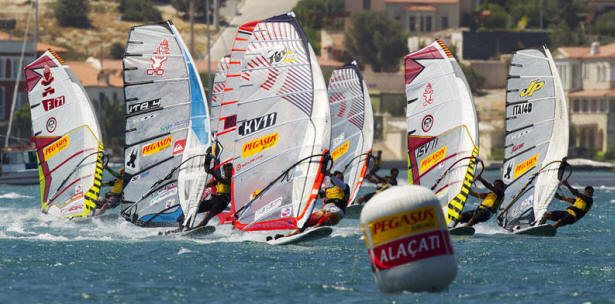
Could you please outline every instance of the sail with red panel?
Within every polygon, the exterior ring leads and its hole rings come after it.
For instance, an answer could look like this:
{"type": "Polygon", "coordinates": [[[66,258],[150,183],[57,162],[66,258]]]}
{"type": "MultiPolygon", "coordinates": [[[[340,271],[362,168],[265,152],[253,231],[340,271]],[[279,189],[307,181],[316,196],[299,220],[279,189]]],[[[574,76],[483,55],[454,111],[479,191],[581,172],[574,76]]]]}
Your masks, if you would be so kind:
{"type": "Polygon", "coordinates": [[[92,216],[96,207],[95,202],[98,198],[102,176],[102,159],[103,147],[100,129],[93,107],[82,85],[70,69],[55,52],[50,50],[24,68],[26,80],[39,169],[42,211],[53,215],[67,218],[92,216]]]}
{"type": "Polygon", "coordinates": [[[333,71],[328,86],[328,95],[331,112],[331,137],[330,144],[333,163],[331,171],[339,171],[343,173],[346,182],[350,187],[348,206],[352,203],[357,195],[367,170],[368,158],[372,148],[373,138],[373,115],[371,103],[367,87],[355,62],[354,61],[333,71]]]}
{"type": "Polygon", "coordinates": [[[440,200],[443,211],[447,216],[447,224],[451,227],[457,223],[468,196],[468,192],[474,180],[474,171],[478,149],[478,123],[472,95],[464,75],[457,62],[446,46],[441,41],[437,40],[431,44],[406,56],[404,60],[405,86],[407,101],[408,160],[408,180],[410,184],[418,184],[432,189],[440,200]]]}
{"type": "Polygon", "coordinates": [[[220,121],[224,121],[223,128],[218,127],[218,137],[223,131],[234,138],[233,156],[227,161],[232,161],[234,168],[231,205],[235,212],[235,227],[243,231],[254,230],[292,229],[304,226],[312,212],[316,198],[324,176],[321,170],[329,144],[330,126],[329,108],[324,80],[314,52],[293,13],[244,24],[239,28],[231,54],[220,121]]]}

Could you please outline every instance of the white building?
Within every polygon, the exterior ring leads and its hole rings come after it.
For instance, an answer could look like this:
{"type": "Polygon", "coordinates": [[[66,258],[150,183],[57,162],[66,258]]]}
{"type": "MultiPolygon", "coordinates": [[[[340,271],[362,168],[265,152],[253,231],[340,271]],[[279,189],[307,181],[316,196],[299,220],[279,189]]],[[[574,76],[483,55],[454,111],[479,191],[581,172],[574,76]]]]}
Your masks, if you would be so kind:
{"type": "Polygon", "coordinates": [[[601,46],[595,41],[591,47],[562,47],[557,50],[554,55],[556,63],[564,88],[567,91],[571,124],[573,127],[573,143],[575,148],[588,149],[604,152],[615,151],[615,43],[601,46]]]}

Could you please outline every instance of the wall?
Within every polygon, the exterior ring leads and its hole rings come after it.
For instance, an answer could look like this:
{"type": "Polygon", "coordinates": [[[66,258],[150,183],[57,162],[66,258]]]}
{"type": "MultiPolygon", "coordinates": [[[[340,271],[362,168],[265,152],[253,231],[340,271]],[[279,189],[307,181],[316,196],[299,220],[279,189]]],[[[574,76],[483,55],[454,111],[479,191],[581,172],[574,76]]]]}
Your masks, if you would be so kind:
{"type": "Polygon", "coordinates": [[[507,79],[508,71],[508,67],[506,66],[506,62],[501,61],[487,60],[468,60],[463,62],[464,63],[468,64],[473,68],[480,72],[485,78],[485,82],[483,83],[482,88],[487,89],[492,89],[505,88],[507,79]]]}

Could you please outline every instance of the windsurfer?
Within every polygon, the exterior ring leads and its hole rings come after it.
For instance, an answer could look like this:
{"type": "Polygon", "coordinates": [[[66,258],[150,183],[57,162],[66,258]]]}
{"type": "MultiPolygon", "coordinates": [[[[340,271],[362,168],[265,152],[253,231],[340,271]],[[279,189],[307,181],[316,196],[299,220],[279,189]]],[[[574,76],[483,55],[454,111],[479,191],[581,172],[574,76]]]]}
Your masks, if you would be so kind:
{"type": "Polygon", "coordinates": [[[581,193],[570,185],[566,179],[561,183],[566,186],[569,190],[576,198],[564,196],[557,193],[555,194],[555,198],[573,205],[564,210],[560,210],[549,212],[547,212],[540,222],[540,224],[544,224],[548,220],[556,221],[551,225],[556,228],[561,226],[573,224],[582,218],[591,208],[593,204],[593,197],[594,189],[590,186],[586,186],[583,193],[581,193]]]}
{"type": "Polygon", "coordinates": [[[467,224],[464,226],[472,226],[477,223],[482,222],[486,222],[492,215],[496,213],[503,201],[506,187],[503,181],[499,179],[492,184],[485,180],[479,175],[478,180],[482,182],[485,187],[492,192],[486,193],[480,193],[470,190],[468,195],[483,199],[480,205],[474,210],[461,213],[460,222],[467,224]]]}
{"type": "Polygon", "coordinates": [[[209,220],[223,211],[229,205],[231,198],[231,181],[233,173],[233,165],[230,163],[225,163],[223,166],[224,177],[220,176],[216,171],[210,168],[211,159],[208,154],[205,164],[205,170],[208,174],[212,175],[214,179],[207,184],[206,187],[216,187],[216,194],[212,194],[210,199],[201,201],[197,213],[201,213],[205,212],[205,216],[203,219],[195,228],[206,226],[209,220]]]}
{"type": "MultiPolygon", "coordinates": [[[[350,189],[349,185],[345,183],[343,173],[339,171],[335,171],[333,175],[329,172],[324,173],[329,177],[332,186],[327,188],[319,193],[319,197],[324,197],[324,208],[312,213],[308,221],[302,229],[297,229],[286,235],[276,234],[275,239],[286,237],[298,234],[302,232],[309,227],[333,226],[340,222],[344,216],[350,193],[350,189]]],[[[266,239],[271,240],[271,236],[266,239]]]]}
{"type": "Polygon", "coordinates": [[[119,173],[114,171],[105,164],[104,168],[116,178],[109,182],[104,184],[104,186],[113,186],[112,190],[105,194],[104,198],[100,199],[96,202],[96,208],[100,210],[94,215],[98,216],[103,214],[106,209],[112,209],[118,206],[120,202],[123,189],[123,184],[124,168],[120,168],[119,173]]]}
{"type": "Polygon", "coordinates": [[[390,171],[390,176],[381,177],[376,174],[375,170],[371,170],[369,174],[364,177],[371,182],[376,184],[380,184],[375,192],[369,193],[365,195],[358,198],[357,203],[359,205],[363,204],[370,199],[377,193],[381,192],[393,186],[397,186],[397,178],[400,171],[396,168],[392,168],[390,171]]]}

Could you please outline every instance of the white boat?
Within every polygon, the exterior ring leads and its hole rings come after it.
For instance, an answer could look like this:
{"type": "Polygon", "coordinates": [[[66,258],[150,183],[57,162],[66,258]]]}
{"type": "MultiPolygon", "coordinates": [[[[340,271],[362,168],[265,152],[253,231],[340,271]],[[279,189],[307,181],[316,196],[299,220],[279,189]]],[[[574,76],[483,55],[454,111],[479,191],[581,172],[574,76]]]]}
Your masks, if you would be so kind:
{"type": "Polygon", "coordinates": [[[26,145],[24,146],[11,146],[3,148],[0,153],[1,165],[0,180],[0,184],[21,185],[30,185],[39,184],[39,175],[35,147],[31,145],[26,145]]]}

